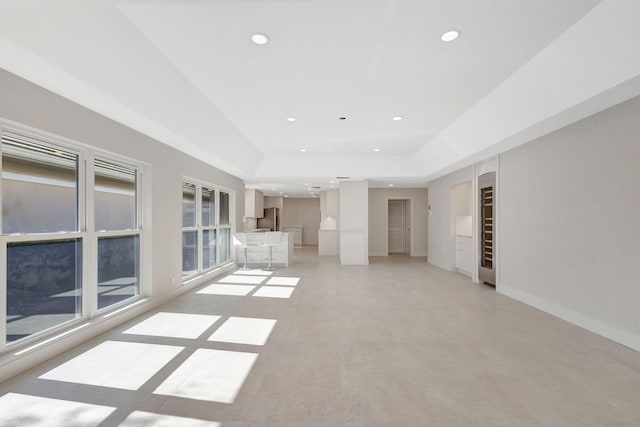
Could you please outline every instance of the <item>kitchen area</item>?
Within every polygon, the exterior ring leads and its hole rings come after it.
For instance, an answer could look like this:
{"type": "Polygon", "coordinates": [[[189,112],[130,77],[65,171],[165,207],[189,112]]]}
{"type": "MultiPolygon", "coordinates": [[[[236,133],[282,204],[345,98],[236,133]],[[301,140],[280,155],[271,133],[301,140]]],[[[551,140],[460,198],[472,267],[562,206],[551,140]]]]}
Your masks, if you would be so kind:
{"type": "MultiPolygon", "coordinates": [[[[317,245],[317,236],[319,225],[320,208],[318,199],[303,199],[266,196],[258,189],[245,189],[245,209],[243,221],[243,229],[246,234],[247,266],[263,266],[268,264],[270,249],[272,254],[272,264],[279,266],[288,266],[293,262],[294,254],[294,247],[299,247],[303,245],[317,245]],[[266,232],[281,232],[279,244],[266,244],[266,232]],[[316,209],[318,224],[314,231],[313,217],[310,224],[305,224],[305,218],[310,216],[316,209]],[[317,204],[317,209],[313,208],[317,204]]],[[[239,264],[244,264],[245,258],[245,249],[243,245],[236,244],[236,259],[239,264]]]]}

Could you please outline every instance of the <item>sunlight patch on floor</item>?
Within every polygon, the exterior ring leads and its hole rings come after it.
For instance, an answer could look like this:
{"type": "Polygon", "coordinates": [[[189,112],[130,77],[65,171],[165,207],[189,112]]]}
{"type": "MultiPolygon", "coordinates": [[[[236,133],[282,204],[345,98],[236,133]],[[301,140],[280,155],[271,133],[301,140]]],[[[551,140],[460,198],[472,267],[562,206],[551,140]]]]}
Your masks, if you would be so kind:
{"type": "Polygon", "coordinates": [[[153,393],[157,394],[175,396],[185,398],[224,403],[233,403],[235,399],[258,356],[256,353],[251,353],[204,349],[198,349],[159,386],[153,393]]]}
{"type": "Polygon", "coordinates": [[[283,298],[290,298],[291,295],[295,288],[291,287],[271,286],[263,286],[258,290],[252,295],[258,297],[283,298]]]}
{"type": "Polygon", "coordinates": [[[259,270],[260,269],[256,270],[238,270],[231,274],[234,275],[241,275],[260,276],[269,276],[273,274],[273,272],[271,271],[259,270]]]}
{"type": "Polygon", "coordinates": [[[264,345],[269,337],[277,321],[272,319],[251,318],[241,317],[231,317],[226,321],[209,337],[209,341],[223,342],[240,344],[257,345],[264,345]]]}
{"type": "Polygon", "coordinates": [[[184,347],[153,344],[111,341],[106,341],[38,377],[44,379],[132,390],[137,390],[181,351],[184,347]]]}
{"type": "Polygon", "coordinates": [[[13,393],[8,393],[0,398],[0,426],[58,427],[82,427],[98,425],[108,417],[116,408],[64,400],[47,398],[13,393]]]}
{"type": "Polygon", "coordinates": [[[295,277],[271,277],[266,283],[266,285],[273,285],[292,286],[296,286],[301,278],[295,277]]]}
{"type": "Polygon", "coordinates": [[[133,411],[118,427],[203,427],[219,427],[222,425],[218,422],[215,422],[182,417],[158,414],[140,411],[133,411]]]}
{"type": "Polygon", "coordinates": [[[257,286],[245,285],[234,285],[216,284],[212,284],[197,292],[197,294],[225,295],[240,296],[244,296],[251,292],[257,286]]]}
{"type": "Polygon", "coordinates": [[[206,315],[181,313],[159,312],[123,332],[126,334],[131,334],[155,336],[179,338],[192,339],[196,339],[216,322],[221,317],[214,315],[206,315]]]}
{"type": "Polygon", "coordinates": [[[248,276],[234,275],[230,275],[218,280],[217,283],[229,283],[240,284],[253,285],[257,285],[261,283],[265,280],[265,276],[248,276]]]}

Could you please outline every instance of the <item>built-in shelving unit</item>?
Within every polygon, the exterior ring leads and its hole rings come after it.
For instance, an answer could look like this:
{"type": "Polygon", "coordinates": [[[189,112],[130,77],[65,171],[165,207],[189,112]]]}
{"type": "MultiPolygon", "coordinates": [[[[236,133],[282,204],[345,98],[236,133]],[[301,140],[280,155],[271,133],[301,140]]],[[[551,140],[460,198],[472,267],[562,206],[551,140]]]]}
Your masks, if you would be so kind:
{"type": "Polygon", "coordinates": [[[494,219],[494,198],[493,187],[486,187],[481,189],[481,266],[488,269],[493,269],[494,219]]]}

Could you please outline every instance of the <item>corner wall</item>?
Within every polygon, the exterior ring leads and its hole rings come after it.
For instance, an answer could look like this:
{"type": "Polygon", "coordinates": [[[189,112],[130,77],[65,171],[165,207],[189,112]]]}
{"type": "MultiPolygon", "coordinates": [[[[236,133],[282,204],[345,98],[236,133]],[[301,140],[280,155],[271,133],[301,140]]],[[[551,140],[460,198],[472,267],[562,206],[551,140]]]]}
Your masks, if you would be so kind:
{"type": "Polygon", "coordinates": [[[474,167],[469,167],[432,181],[428,185],[428,203],[431,208],[431,212],[428,216],[428,262],[438,267],[451,271],[455,268],[454,233],[451,206],[451,196],[453,187],[464,182],[473,181],[474,167]]]}
{"type": "Polygon", "coordinates": [[[500,159],[499,236],[500,249],[498,291],[630,347],[640,350],[640,119],[640,97],[626,102],[503,154],[500,159]]]}

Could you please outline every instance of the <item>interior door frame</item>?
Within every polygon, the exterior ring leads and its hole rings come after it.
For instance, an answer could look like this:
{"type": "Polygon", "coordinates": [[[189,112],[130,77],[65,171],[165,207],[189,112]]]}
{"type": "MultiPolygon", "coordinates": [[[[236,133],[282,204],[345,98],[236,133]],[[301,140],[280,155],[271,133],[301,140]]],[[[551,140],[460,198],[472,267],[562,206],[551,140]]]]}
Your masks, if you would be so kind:
{"type": "Polygon", "coordinates": [[[405,218],[408,212],[409,218],[409,231],[407,234],[407,225],[405,219],[405,245],[406,247],[406,235],[409,234],[409,248],[405,248],[406,252],[409,256],[414,256],[414,237],[413,233],[414,229],[414,216],[412,212],[413,202],[414,204],[413,197],[387,197],[385,205],[385,252],[388,257],[389,255],[389,201],[405,201],[405,218]]]}

